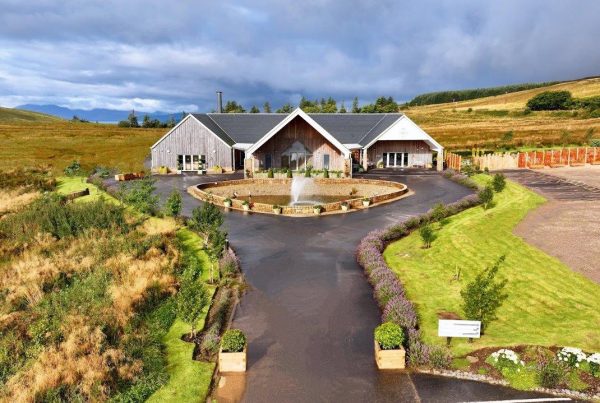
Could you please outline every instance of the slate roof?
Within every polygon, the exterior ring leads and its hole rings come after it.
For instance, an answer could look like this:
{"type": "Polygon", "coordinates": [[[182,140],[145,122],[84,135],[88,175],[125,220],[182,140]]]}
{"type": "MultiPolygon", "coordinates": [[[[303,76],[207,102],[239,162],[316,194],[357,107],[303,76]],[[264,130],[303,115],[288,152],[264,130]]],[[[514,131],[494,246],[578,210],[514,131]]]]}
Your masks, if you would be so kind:
{"type": "MultiPolygon", "coordinates": [[[[240,143],[254,144],[258,141],[274,127],[289,115],[274,113],[267,114],[263,113],[256,114],[246,113],[241,114],[215,113],[207,114],[193,114],[193,116],[201,122],[229,145],[240,143]]],[[[382,114],[320,114],[307,114],[341,143],[366,145],[402,116],[398,113],[382,114]]]]}

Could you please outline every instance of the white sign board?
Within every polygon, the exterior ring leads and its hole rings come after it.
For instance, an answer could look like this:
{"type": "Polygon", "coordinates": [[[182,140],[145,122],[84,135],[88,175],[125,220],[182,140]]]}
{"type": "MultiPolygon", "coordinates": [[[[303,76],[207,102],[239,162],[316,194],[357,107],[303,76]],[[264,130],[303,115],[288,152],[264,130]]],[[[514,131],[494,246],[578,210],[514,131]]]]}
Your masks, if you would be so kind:
{"type": "Polygon", "coordinates": [[[438,336],[443,337],[453,337],[476,338],[480,338],[481,325],[481,321],[457,320],[439,320],[438,336]]]}

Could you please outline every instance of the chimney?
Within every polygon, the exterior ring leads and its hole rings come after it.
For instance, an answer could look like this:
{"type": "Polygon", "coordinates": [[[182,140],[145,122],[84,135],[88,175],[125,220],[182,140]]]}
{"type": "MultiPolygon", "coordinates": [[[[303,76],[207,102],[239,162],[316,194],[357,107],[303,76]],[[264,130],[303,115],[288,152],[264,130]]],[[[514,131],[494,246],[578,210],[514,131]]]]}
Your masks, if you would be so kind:
{"type": "Polygon", "coordinates": [[[217,97],[217,113],[223,113],[222,95],[222,91],[216,91],[217,97]]]}

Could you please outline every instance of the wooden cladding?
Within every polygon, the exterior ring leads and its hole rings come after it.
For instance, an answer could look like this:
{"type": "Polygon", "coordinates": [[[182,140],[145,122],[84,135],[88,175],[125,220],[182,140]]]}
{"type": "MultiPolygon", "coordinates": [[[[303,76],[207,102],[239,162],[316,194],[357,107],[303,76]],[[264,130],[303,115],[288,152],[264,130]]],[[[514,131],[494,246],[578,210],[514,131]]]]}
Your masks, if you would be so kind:
{"type": "Polygon", "coordinates": [[[393,153],[408,153],[408,162],[407,166],[411,167],[414,166],[431,167],[432,163],[432,153],[428,144],[420,140],[379,140],[369,148],[367,152],[367,156],[369,164],[377,165],[383,163],[384,154],[393,153]]]}
{"type": "MultiPolygon", "coordinates": [[[[293,158],[302,158],[302,166],[310,165],[315,169],[324,169],[324,163],[328,158],[330,170],[344,170],[344,155],[331,143],[302,118],[296,117],[257,150],[253,154],[259,165],[255,168],[263,169],[268,168],[269,159],[272,168],[283,168],[282,163],[290,165],[293,158]]],[[[295,163],[292,169],[300,168],[298,163],[295,163]]]]}

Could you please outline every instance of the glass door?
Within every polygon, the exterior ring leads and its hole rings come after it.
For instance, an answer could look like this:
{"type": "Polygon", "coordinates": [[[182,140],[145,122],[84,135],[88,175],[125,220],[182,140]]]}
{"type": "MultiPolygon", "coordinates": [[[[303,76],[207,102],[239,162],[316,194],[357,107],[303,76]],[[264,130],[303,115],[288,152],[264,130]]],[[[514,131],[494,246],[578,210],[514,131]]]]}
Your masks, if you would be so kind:
{"type": "Polygon", "coordinates": [[[385,167],[395,168],[398,167],[408,167],[408,153],[390,152],[392,153],[383,153],[383,160],[385,167]]]}

